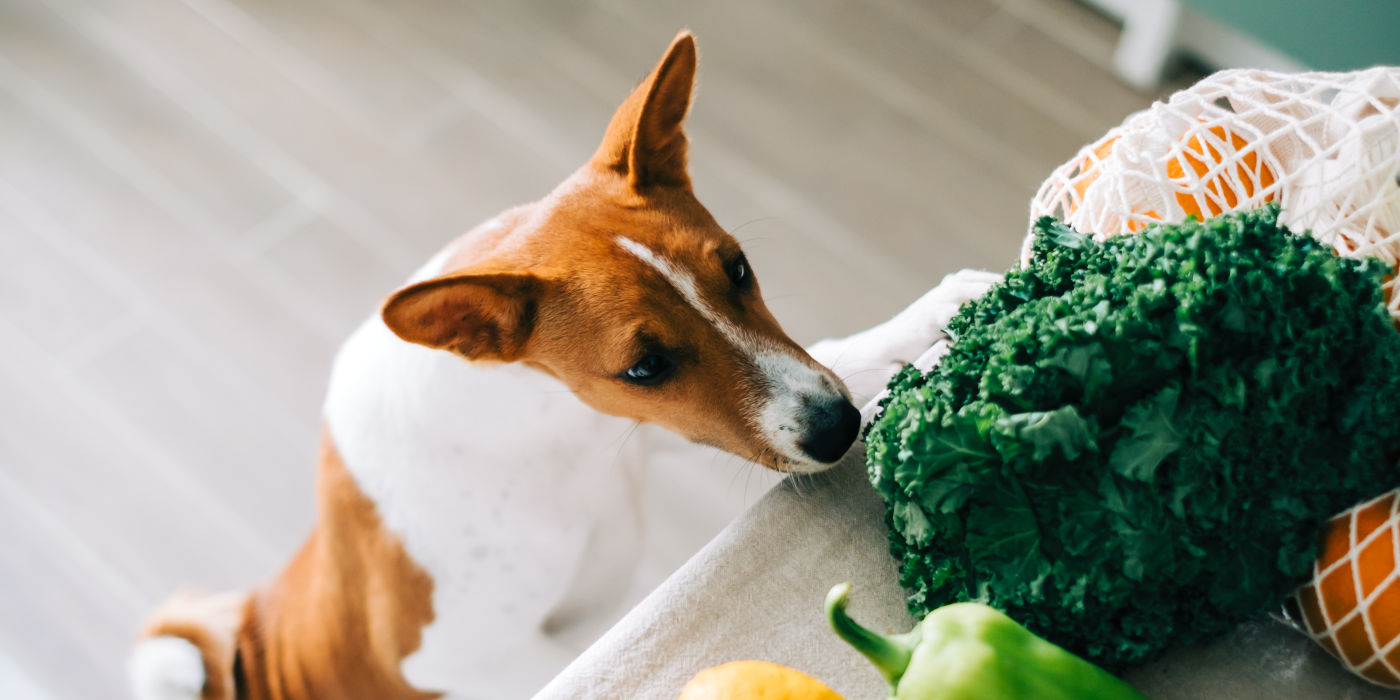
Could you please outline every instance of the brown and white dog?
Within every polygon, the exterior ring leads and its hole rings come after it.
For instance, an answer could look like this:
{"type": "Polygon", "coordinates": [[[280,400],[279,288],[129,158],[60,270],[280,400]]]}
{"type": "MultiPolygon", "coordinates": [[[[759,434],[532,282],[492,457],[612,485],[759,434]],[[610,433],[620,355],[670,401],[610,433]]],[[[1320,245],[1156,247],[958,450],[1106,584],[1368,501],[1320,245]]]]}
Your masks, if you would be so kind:
{"type": "Polygon", "coordinates": [[[861,419],[848,390],[830,366],[862,378],[858,399],[870,398],[899,365],[930,347],[959,301],[984,290],[991,277],[966,277],[956,291],[945,284],[887,323],[845,340],[823,342],[810,355],[787,336],[767,309],[739,244],[718,225],[691,192],[682,123],[690,104],[696,60],[693,38],[683,31],[648,77],[618,109],[592,159],[540,201],[508,210],[447,245],[348,339],[335,362],[326,399],[317,491],[318,521],[308,541],[278,578],[254,592],[211,597],[176,597],[153,615],[130,664],[135,692],[141,700],[338,698],[527,697],[578,651],[560,640],[570,630],[600,631],[616,617],[617,598],[638,563],[636,514],[626,462],[643,463],[664,453],[703,465],[708,457],[682,440],[715,446],[782,472],[815,472],[836,463],[855,441],[861,419]],[[615,437],[638,422],[643,424],[619,455],[615,437]]]}

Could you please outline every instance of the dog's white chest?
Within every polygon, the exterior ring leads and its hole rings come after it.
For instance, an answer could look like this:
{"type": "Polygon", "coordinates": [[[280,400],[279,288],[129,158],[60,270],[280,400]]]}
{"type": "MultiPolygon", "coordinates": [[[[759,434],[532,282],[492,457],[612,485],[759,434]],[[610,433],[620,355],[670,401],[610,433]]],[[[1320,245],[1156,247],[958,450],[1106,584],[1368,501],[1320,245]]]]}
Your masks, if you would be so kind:
{"type": "MultiPolygon", "coordinates": [[[[559,382],[527,368],[508,365],[478,366],[444,352],[409,345],[395,337],[377,318],[367,321],[346,343],[336,361],[326,405],[328,426],[348,469],[377,508],[387,528],[401,537],[408,553],[433,579],[434,622],[425,630],[421,648],[404,663],[405,675],[418,687],[491,697],[517,697],[538,686],[531,668],[547,673],[575,653],[543,632],[547,618],[561,609],[585,607],[598,567],[615,570],[619,588],[626,586],[636,562],[636,545],[625,536],[599,537],[599,531],[627,533],[636,514],[620,450],[633,422],[599,414],[583,404],[559,382]]],[[[586,626],[590,620],[574,617],[567,623],[586,626]]]]}

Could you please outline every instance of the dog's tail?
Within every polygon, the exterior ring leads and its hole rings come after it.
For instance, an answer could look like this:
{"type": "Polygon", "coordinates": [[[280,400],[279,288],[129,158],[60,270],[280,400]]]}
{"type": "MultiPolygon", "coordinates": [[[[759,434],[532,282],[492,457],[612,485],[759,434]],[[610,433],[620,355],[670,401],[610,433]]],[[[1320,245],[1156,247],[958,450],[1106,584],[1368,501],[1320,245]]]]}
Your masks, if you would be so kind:
{"type": "Polygon", "coordinates": [[[237,655],[237,636],[248,597],[247,593],[228,593],[216,595],[180,593],[162,605],[151,616],[130,658],[129,672],[132,691],[137,700],[231,700],[235,697],[234,668],[237,655]]]}

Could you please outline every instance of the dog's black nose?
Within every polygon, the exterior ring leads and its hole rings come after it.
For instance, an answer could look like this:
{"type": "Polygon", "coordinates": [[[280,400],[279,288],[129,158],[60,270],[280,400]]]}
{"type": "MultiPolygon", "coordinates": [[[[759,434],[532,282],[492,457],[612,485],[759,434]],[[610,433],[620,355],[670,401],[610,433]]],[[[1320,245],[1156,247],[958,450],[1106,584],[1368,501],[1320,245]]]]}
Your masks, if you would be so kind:
{"type": "Polygon", "coordinates": [[[854,442],[860,430],[860,413],[849,401],[841,397],[833,399],[819,399],[806,402],[807,437],[799,443],[800,449],[813,460],[823,463],[832,463],[841,458],[854,442]]]}

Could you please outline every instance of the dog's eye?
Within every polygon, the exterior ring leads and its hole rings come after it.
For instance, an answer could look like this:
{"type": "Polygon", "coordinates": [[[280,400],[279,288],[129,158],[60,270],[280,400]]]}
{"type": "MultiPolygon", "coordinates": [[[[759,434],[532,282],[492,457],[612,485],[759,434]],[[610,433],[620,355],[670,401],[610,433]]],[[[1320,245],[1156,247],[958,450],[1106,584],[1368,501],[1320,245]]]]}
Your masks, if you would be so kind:
{"type": "Polygon", "coordinates": [[[666,357],[658,354],[651,354],[641,359],[638,363],[624,371],[622,378],[631,383],[643,386],[653,386],[659,384],[671,375],[675,367],[674,363],[666,357]]]}
{"type": "Polygon", "coordinates": [[[751,271],[745,255],[741,254],[727,265],[727,273],[732,283],[737,287],[744,287],[751,278],[751,271]]]}

